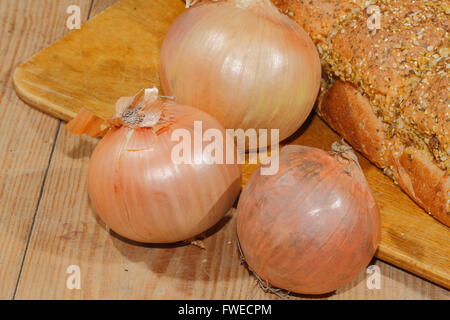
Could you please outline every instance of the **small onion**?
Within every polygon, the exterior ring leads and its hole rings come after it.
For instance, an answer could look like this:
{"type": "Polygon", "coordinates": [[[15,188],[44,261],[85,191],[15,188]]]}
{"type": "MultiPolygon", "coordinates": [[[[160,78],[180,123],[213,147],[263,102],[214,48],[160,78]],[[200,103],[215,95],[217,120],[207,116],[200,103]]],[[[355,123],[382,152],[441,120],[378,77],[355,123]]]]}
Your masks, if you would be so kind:
{"type": "Polygon", "coordinates": [[[316,48],[306,32],[300,26],[283,14],[268,0],[230,0],[226,2],[209,3],[187,9],[171,26],[164,40],[161,53],[160,74],[162,86],[166,95],[175,96],[178,102],[199,108],[211,114],[227,128],[238,129],[280,129],[279,136],[282,141],[296,131],[303,123],[311,111],[319,90],[321,74],[320,60],[316,48]]]}
{"type": "MultiPolygon", "coordinates": [[[[240,167],[235,164],[210,164],[211,160],[204,155],[202,147],[195,149],[193,139],[190,144],[194,162],[177,164],[171,157],[173,147],[180,142],[171,141],[171,134],[177,129],[185,129],[194,137],[194,120],[202,121],[203,131],[213,127],[225,134],[225,130],[218,121],[203,111],[169,101],[165,102],[159,101],[156,88],[145,90],[145,94],[119,100],[117,107],[117,116],[109,121],[111,127],[96,147],[89,162],[88,173],[88,192],[94,208],[103,221],[113,230],[124,237],[140,242],[165,243],[187,240],[205,231],[219,221],[233,205],[240,191],[240,167]]],[[[67,125],[70,132],[77,133],[89,132],[87,122],[98,127],[99,123],[80,113],[80,117],[67,125]]],[[[234,152],[233,147],[224,145],[223,153],[234,152]]]]}
{"type": "Polygon", "coordinates": [[[287,146],[280,153],[280,167],[277,175],[267,176],[260,175],[260,169],[254,173],[242,193],[238,204],[237,231],[241,250],[250,269],[263,280],[274,286],[293,292],[304,294],[321,294],[333,291],[352,280],[370,261],[374,254],[378,245],[380,236],[380,220],[379,209],[353,152],[349,148],[335,144],[333,154],[318,149],[301,146],[287,146]]]}

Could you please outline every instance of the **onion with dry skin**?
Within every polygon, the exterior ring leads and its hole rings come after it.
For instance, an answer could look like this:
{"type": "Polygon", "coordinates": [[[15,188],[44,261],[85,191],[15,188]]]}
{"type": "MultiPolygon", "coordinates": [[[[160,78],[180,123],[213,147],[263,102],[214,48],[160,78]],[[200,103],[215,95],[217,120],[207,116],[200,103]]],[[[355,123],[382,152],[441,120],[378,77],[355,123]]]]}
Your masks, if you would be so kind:
{"type": "Polygon", "coordinates": [[[186,10],[171,26],[164,40],[161,53],[160,73],[161,81],[165,94],[176,97],[177,102],[197,107],[211,114],[227,128],[256,129],[280,129],[279,136],[282,141],[296,131],[303,123],[311,111],[319,89],[321,74],[320,60],[315,46],[305,31],[293,21],[284,15],[268,0],[228,0],[230,1],[204,4],[186,10]]]}
{"type": "Polygon", "coordinates": [[[243,255],[249,267],[261,279],[273,286],[293,292],[305,294],[321,294],[333,291],[352,280],[370,261],[376,250],[380,236],[380,217],[378,207],[354,154],[350,148],[335,144],[333,154],[318,149],[301,146],[287,146],[280,153],[280,167],[277,175],[267,176],[260,175],[259,170],[254,173],[242,193],[238,204],[237,229],[238,237],[243,255]]]}
{"type": "MultiPolygon", "coordinates": [[[[109,227],[122,236],[139,242],[166,243],[187,240],[205,231],[219,221],[232,206],[240,191],[240,167],[235,164],[223,164],[211,163],[215,159],[209,159],[203,148],[194,148],[194,138],[189,142],[192,152],[192,164],[174,162],[172,158],[172,149],[178,142],[171,140],[171,134],[178,129],[184,129],[194,137],[194,121],[201,121],[203,130],[211,128],[218,129],[225,137],[225,130],[216,119],[200,110],[169,101],[163,102],[158,98],[157,89],[147,89],[134,97],[122,98],[117,103],[117,116],[109,120],[109,129],[105,128],[102,120],[83,110],[68,126],[69,131],[76,133],[88,133],[93,136],[107,132],[95,149],[89,162],[88,175],[88,189],[90,198],[97,213],[109,227]]],[[[233,151],[234,145],[228,146],[224,144],[223,154],[233,151]]]]}

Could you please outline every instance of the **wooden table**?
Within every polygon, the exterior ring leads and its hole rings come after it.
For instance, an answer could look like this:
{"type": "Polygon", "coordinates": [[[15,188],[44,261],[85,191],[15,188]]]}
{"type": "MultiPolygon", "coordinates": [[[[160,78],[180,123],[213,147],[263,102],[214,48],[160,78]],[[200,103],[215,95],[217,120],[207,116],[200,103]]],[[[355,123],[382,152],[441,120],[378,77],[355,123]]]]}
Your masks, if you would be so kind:
{"type": "MultiPolygon", "coordinates": [[[[277,299],[275,295],[263,292],[244,267],[235,262],[238,258],[232,231],[235,227],[234,210],[230,212],[219,230],[204,240],[205,250],[195,246],[163,246],[141,245],[124,240],[110,232],[96,216],[89,203],[86,188],[86,173],[89,157],[97,140],[68,134],[60,121],[31,108],[17,98],[11,80],[14,68],[22,61],[70,31],[66,28],[67,7],[74,4],[80,6],[82,21],[86,21],[116,1],[114,0],[0,0],[0,44],[0,82],[0,278],[0,299],[178,299],[182,298],[213,299],[277,299]],[[70,276],[67,272],[70,266],[79,266],[81,274],[81,289],[67,289],[67,281],[70,276]]],[[[349,284],[335,293],[320,297],[328,299],[450,299],[449,291],[378,260],[371,262],[378,266],[381,274],[381,288],[370,290],[365,283],[370,275],[363,271],[349,284]]],[[[295,296],[300,299],[312,297],[295,296]]]]}

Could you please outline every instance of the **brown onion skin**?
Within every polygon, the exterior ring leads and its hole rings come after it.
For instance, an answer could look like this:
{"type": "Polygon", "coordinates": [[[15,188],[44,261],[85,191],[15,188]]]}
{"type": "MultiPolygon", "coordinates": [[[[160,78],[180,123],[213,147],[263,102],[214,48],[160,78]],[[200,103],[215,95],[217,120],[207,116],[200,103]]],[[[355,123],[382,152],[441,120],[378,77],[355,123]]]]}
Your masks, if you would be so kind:
{"type": "Polygon", "coordinates": [[[341,287],[353,279],[372,259],[380,240],[380,216],[378,207],[360,168],[353,162],[349,167],[351,176],[343,170],[349,165],[348,159],[341,163],[333,156],[323,150],[301,146],[287,146],[280,153],[280,170],[275,176],[261,176],[259,170],[254,173],[242,192],[237,209],[237,231],[241,249],[250,269],[273,286],[301,294],[322,294],[331,292],[341,287]]]}
{"type": "Polygon", "coordinates": [[[191,107],[170,103],[170,110],[177,120],[163,133],[156,135],[151,128],[137,128],[127,142],[127,134],[130,129],[126,127],[112,128],[97,145],[90,160],[88,170],[88,192],[95,211],[110,228],[119,234],[134,241],[152,243],[170,243],[189,239],[205,231],[219,221],[233,205],[240,191],[241,186],[240,169],[237,164],[209,165],[203,162],[195,165],[177,164],[171,161],[171,149],[177,143],[170,140],[172,131],[179,128],[187,129],[193,135],[193,120],[201,120],[203,129],[216,128],[225,131],[219,122],[204,112],[191,107]]]}
{"type": "Polygon", "coordinates": [[[279,139],[283,140],[295,132],[310,114],[320,88],[321,70],[320,60],[316,47],[306,32],[292,20],[282,14],[267,0],[253,1],[247,9],[237,8],[239,1],[217,2],[210,2],[188,9],[176,19],[166,34],[161,51],[160,68],[161,85],[166,95],[175,96],[179,103],[194,106],[211,114],[227,128],[238,129],[279,129],[279,139]]]}

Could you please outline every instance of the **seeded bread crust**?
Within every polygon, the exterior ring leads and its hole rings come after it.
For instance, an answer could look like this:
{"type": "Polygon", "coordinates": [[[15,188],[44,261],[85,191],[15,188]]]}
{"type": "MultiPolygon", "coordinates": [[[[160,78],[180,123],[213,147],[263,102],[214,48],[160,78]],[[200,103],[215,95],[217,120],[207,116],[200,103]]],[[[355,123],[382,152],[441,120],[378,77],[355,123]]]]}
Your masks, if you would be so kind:
{"type": "Polygon", "coordinates": [[[318,48],[325,76],[317,109],[322,118],[356,148],[392,178],[423,208],[444,224],[450,225],[449,157],[450,153],[449,80],[449,6],[447,1],[429,0],[422,1],[406,0],[343,1],[333,0],[273,0],[280,10],[298,22],[310,35],[318,48]],[[381,30],[369,30],[367,8],[372,5],[378,6],[381,14],[381,30]]]}
{"type": "Polygon", "coordinates": [[[322,95],[317,107],[317,111],[326,122],[339,133],[355,148],[360,151],[369,159],[380,168],[384,168],[384,172],[398,183],[406,193],[428,212],[432,213],[437,219],[449,227],[450,223],[448,194],[450,190],[449,180],[445,172],[436,165],[432,157],[425,155],[416,148],[405,146],[399,138],[388,138],[385,134],[385,125],[373,112],[369,100],[350,83],[338,80],[322,95]]]}

